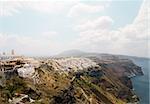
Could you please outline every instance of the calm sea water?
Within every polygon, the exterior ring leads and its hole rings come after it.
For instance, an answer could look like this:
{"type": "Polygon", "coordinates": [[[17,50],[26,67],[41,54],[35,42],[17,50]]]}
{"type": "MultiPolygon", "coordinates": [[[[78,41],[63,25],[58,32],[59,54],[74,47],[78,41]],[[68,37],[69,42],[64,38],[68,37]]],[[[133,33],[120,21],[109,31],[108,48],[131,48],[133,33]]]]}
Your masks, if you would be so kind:
{"type": "Polygon", "coordinates": [[[140,66],[141,66],[144,73],[144,76],[139,76],[132,78],[133,86],[137,95],[140,97],[140,104],[150,104],[149,101],[149,77],[150,63],[150,59],[144,59],[134,58],[132,59],[134,62],[135,63],[140,66]]]}

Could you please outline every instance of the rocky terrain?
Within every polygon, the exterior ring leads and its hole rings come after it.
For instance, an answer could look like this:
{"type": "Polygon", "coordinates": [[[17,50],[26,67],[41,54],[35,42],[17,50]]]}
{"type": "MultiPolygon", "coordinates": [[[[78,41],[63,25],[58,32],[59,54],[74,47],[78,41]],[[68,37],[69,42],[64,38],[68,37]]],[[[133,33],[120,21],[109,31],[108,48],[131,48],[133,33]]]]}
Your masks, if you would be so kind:
{"type": "MultiPolygon", "coordinates": [[[[0,103],[3,104],[18,104],[16,103],[23,104],[125,104],[130,103],[136,104],[139,100],[138,96],[134,93],[131,78],[137,75],[144,75],[140,67],[134,64],[131,60],[118,58],[118,57],[110,55],[103,55],[103,57],[92,55],[82,57],[81,56],[71,57],[63,57],[40,60],[31,59],[26,62],[25,60],[18,60],[10,69],[12,71],[5,70],[5,72],[1,72],[0,77],[1,82],[0,87],[0,103]],[[14,68],[14,67],[19,64],[22,67],[14,68]]],[[[9,66],[3,63],[5,62],[1,62],[1,70],[3,66],[6,70],[9,66]]]]}

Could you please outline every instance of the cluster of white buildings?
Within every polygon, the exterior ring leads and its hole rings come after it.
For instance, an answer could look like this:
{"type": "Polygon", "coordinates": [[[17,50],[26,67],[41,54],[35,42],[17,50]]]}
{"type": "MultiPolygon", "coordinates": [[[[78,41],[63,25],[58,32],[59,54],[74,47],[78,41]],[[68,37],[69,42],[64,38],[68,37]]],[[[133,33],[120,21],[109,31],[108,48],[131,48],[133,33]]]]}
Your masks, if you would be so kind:
{"type": "Polygon", "coordinates": [[[23,77],[27,77],[31,78],[34,74],[35,72],[35,68],[39,67],[40,64],[39,61],[35,60],[32,58],[24,58],[24,60],[25,64],[22,66],[24,67],[22,67],[18,69],[17,69],[19,76],[23,77]]]}
{"type": "MultiPolygon", "coordinates": [[[[70,71],[74,71],[86,69],[90,67],[94,67],[98,66],[97,63],[87,58],[81,58],[69,57],[71,58],[66,58],[52,59],[48,60],[48,64],[54,68],[55,70],[70,71]]],[[[35,68],[37,68],[42,64],[37,60],[32,58],[26,57],[19,57],[21,58],[16,58],[10,61],[12,63],[6,63],[9,64],[14,64],[15,67],[11,70],[17,70],[17,71],[19,75],[20,76],[26,78],[26,77],[31,78],[33,77],[36,71],[35,72],[35,68]],[[21,60],[24,64],[23,63],[20,67],[20,65],[16,65],[17,60],[21,60]]],[[[6,69],[5,71],[7,71],[6,69]]]]}
{"type": "Polygon", "coordinates": [[[0,73],[9,72],[14,72],[12,71],[17,70],[18,74],[20,75],[18,76],[25,77],[32,77],[32,76],[35,72],[35,68],[39,67],[40,63],[39,61],[32,58],[20,56],[21,57],[13,57],[8,59],[2,60],[0,62],[0,73]],[[19,65],[18,63],[19,61],[19,65]]]}
{"type": "Polygon", "coordinates": [[[96,63],[91,60],[87,58],[81,58],[69,57],[71,58],[67,58],[53,59],[49,61],[53,61],[58,64],[59,67],[60,65],[59,69],[62,70],[67,71],[74,70],[74,71],[78,70],[82,70],[87,68],[92,67],[98,66],[96,63]]]}

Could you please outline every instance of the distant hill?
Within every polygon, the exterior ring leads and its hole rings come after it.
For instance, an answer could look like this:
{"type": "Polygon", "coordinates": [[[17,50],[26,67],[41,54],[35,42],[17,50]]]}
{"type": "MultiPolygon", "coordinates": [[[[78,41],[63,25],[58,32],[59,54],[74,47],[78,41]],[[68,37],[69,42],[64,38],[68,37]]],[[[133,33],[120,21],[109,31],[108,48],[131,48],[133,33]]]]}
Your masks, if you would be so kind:
{"type": "Polygon", "coordinates": [[[58,57],[97,57],[101,59],[111,59],[109,58],[114,59],[119,59],[117,58],[122,59],[128,59],[132,60],[139,59],[148,59],[150,58],[141,57],[133,56],[123,55],[119,55],[104,53],[100,53],[86,52],[78,50],[67,50],[69,51],[65,51],[55,56],[58,57]]]}
{"type": "Polygon", "coordinates": [[[74,57],[83,56],[89,53],[78,50],[67,50],[69,51],[65,51],[55,56],[60,57],[69,57],[73,56],[74,57]]]}
{"type": "Polygon", "coordinates": [[[113,56],[111,54],[101,53],[87,52],[82,51],[78,50],[69,50],[65,51],[55,56],[60,57],[83,57],[96,56],[113,56]]]}

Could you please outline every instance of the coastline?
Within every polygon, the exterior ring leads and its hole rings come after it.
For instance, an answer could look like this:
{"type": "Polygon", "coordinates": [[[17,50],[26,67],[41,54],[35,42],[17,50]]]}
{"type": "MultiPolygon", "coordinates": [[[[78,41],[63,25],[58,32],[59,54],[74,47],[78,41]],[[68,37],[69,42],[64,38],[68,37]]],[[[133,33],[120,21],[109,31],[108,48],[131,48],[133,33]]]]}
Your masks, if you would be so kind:
{"type": "Polygon", "coordinates": [[[136,65],[137,63],[137,65],[142,67],[142,72],[143,70],[144,75],[140,76],[137,75],[136,77],[132,77],[131,79],[134,91],[136,94],[140,99],[139,104],[149,104],[149,71],[148,67],[149,69],[148,65],[149,67],[149,62],[150,60],[148,59],[141,59],[143,60],[137,59],[131,59],[133,60],[136,65]]]}

